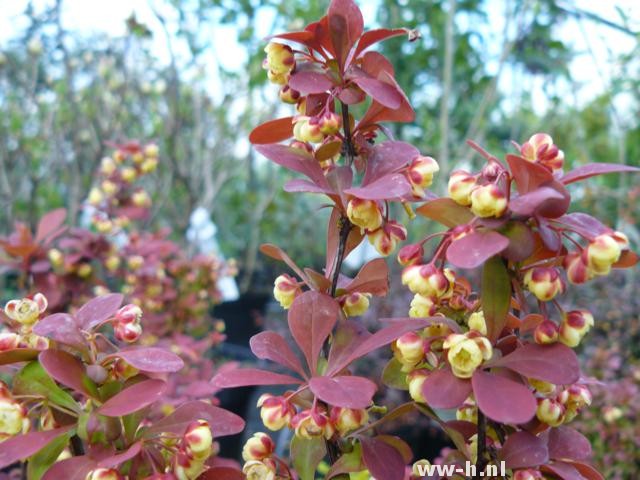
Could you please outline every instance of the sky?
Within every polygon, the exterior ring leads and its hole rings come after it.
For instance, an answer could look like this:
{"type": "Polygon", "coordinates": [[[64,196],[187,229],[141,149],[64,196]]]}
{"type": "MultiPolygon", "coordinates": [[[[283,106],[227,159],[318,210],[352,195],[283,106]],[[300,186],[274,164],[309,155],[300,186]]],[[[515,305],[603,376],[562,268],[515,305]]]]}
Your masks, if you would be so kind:
{"type": "MultiPolygon", "coordinates": [[[[567,91],[579,105],[591,99],[606,88],[610,78],[617,72],[616,57],[631,50],[637,42],[632,37],[608,27],[586,20],[580,21],[569,19],[559,32],[561,39],[571,44],[578,53],[571,64],[572,77],[580,79],[581,85],[577,91],[567,91]]],[[[63,0],[63,24],[67,29],[84,34],[104,33],[119,36],[125,33],[125,20],[134,11],[137,19],[159,34],[160,25],[154,14],[153,9],[169,16],[173,9],[167,9],[163,0],[63,0]]],[[[630,26],[634,31],[640,31],[640,0],[566,0],[557,3],[595,13],[603,18],[619,23],[621,10],[631,19],[630,26]]],[[[246,51],[236,40],[235,26],[216,25],[207,34],[214,45],[224,45],[224,48],[216,48],[215,58],[211,58],[211,72],[216,71],[215,62],[226,69],[235,70],[242,68],[247,57],[246,51]]],[[[5,42],[25,28],[26,22],[22,13],[28,4],[28,0],[0,0],[0,50],[5,42]]],[[[488,33],[496,36],[495,41],[488,44],[497,51],[490,52],[494,59],[498,57],[502,42],[504,0],[486,0],[491,21],[488,33]]],[[[258,24],[265,30],[258,35],[267,35],[273,22],[273,11],[263,9],[258,24]]],[[[545,108],[546,100],[541,81],[533,89],[534,103],[541,109],[545,108]]],[[[167,49],[161,34],[154,36],[157,40],[153,48],[159,59],[168,59],[167,49]]],[[[365,18],[375,18],[376,1],[369,0],[360,2],[365,18]]],[[[512,72],[506,71],[501,80],[500,90],[508,90],[513,84],[512,72]]],[[[31,0],[37,9],[54,2],[52,0],[31,0]]],[[[618,101],[624,111],[624,95],[618,101]]],[[[497,68],[496,62],[489,63],[489,68],[497,68]]]]}

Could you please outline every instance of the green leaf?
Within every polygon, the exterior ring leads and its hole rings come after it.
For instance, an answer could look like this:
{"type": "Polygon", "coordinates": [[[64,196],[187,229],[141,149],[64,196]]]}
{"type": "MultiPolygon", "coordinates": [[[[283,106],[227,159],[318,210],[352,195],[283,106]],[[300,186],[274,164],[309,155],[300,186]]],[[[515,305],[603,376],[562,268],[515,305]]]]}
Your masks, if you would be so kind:
{"type": "Polygon", "coordinates": [[[407,374],[402,371],[403,365],[394,357],[388,362],[383,371],[382,376],[382,382],[389,387],[401,390],[409,390],[408,385],[406,380],[407,374]]]}
{"type": "Polygon", "coordinates": [[[20,395],[34,395],[41,396],[47,399],[52,403],[74,411],[79,411],[80,409],[78,405],[70,394],[60,388],[51,377],[47,374],[38,361],[33,361],[26,365],[16,376],[13,381],[14,393],[20,395]]]}
{"type": "Polygon", "coordinates": [[[510,306],[511,296],[511,284],[508,271],[503,260],[498,256],[494,256],[486,262],[483,269],[481,285],[482,289],[481,294],[481,302],[487,326],[488,337],[492,340],[497,339],[505,325],[510,306]]]}
{"type": "Polygon", "coordinates": [[[326,476],[327,480],[341,474],[359,472],[367,469],[362,460],[362,449],[360,443],[354,443],[352,451],[342,455],[330,469],[326,476]]]}
{"type": "Polygon", "coordinates": [[[74,431],[70,431],[55,439],[44,448],[30,458],[27,464],[27,478],[30,480],[39,480],[42,476],[57,459],[67,445],[74,431]]]}
{"type": "Polygon", "coordinates": [[[290,449],[294,467],[299,475],[300,480],[314,480],[315,473],[318,465],[324,457],[326,453],[326,448],[324,440],[321,436],[309,440],[293,436],[290,449]]]}

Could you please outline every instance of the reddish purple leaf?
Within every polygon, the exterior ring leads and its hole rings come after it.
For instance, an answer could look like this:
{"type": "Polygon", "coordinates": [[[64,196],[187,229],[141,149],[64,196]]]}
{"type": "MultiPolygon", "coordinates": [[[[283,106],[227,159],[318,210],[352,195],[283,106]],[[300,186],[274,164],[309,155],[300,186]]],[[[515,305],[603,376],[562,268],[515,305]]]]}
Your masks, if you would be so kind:
{"type": "Polygon", "coordinates": [[[184,366],[183,360],[177,355],[165,349],[153,347],[138,347],[127,350],[123,350],[108,356],[107,359],[114,358],[120,358],[139,370],[151,373],[171,373],[180,371],[184,366]]]}
{"type": "Polygon", "coordinates": [[[199,476],[198,475],[198,480],[245,480],[246,476],[239,470],[232,467],[220,466],[215,466],[210,468],[203,473],[199,476]]]}
{"type": "Polygon", "coordinates": [[[362,459],[372,476],[378,479],[391,480],[404,480],[405,463],[401,453],[388,443],[382,440],[376,438],[360,437],[362,449],[362,459]]]}
{"type": "Polygon", "coordinates": [[[250,346],[252,351],[257,358],[270,360],[288,368],[300,374],[304,378],[308,378],[298,358],[289,346],[287,342],[280,334],[270,331],[266,331],[254,335],[250,340],[250,346]]]}
{"type": "Polygon", "coordinates": [[[291,170],[305,175],[321,188],[329,188],[328,184],[323,171],[319,164],[312,155],[307,152],[300,149],[289,147],[285,145],[275,144],[268,145],[259,145],[255,147],[256,151],[275,163],[291,170]]]}
{"type": "Polygon", "coordinates": [[[41,350],[28,348],[15,348],[17,349],[8,350],[0,352],[0,366],[5,365],[33,360],[38,357],[41,350]]]}
{"type": "Polygon", "coordinates": [[[226,410],[201,401],[190,401],[181,405],[165,418],[155,422],[143,432],[143,438],[149,438],[161,433],[171,433],[177,435],[183,435],[189,423],[202,418],[208,422],[215,438],[222,437],[239,433],[244,429],[245,423],[243,419],[237,415],[226,410]]]}
{"type": "Polygon", "coordinates": [[[288,318],[289,328],[296,342],[305,356],[312,374],[316,372],[318,358],[325,341],[332,331],[340,312],[340,307],[337,301],[333,298],[315,291],[307,291],[295,299],[289,311],[288,318]]]}
{"type": "Polygon", "coordinates": [[[373,147],[372,151],[367,160],[366,171],[361,184],[366,185],[388,174],[395,173],[399,170],[409,165],[411,161],[420,155],[420,151],[412,145],[405,142],[397,141],[385,141],[373,147]]]}
{"type": "Polygon", "coordinates": [[[519,215],[530,216],[535,212],[545,207],[546,204],[551,203],[556,203],[565,198],[562,194],[556,190],[548,186],[543,186],[512,199],[509,204],[509,207],[511,211],[519,215]]]}
{"type": "Polygon", "coordinates": [[[427,202],[416,210],[416,212],[428,218],[444,225],[450,228],[460,225],[468,224],[474,217],[469,208],[459,205],[449,197],[443,197],[427,202]]]}
{"type": "Polygon", "coordinates": [[[358,124],[356,129],[362,129],[371,125],[386,121],[389,122],[412,122],[415,118],[415,113],[408,99],[397,83],[392,74],[383,70],[379,75],[377,79],[394,86],[402,93],[402,102],[399,108],[395,109],[390,109],[374,100],[358,124]]]}
{"type": "Polygon", "coordinates": [[[43,475],[42,480],[58,480],[62,479],[67,480],[86,480],[86,477],[89,472],[97,467],[98,460],[87,455],[77,456],[55,462],[43,475]]]}
{"type": "Polygon", "coordinates": [[[329,364],[326,374],[333,375],[342,370],[351,363],[357,359],[362,357],[373,351],[394,341],[405,333],[426,327],[429,323],[429,319],[404,319],[401,321],[396,321],[391,325],[386,327],[358,343],[348,355],[342,356],[329,364]]]}
{"type": "Polygon", "coordinates": [[[308,180],[302,179],[292,179],[287,182],[284,187],[284,191],[291,193],[298,193],[303,192],[307,193],[328,194],[332,194],[333,190],[329,188],[325,188],[321,187],[314,183],[308,180]]]}
{"type": "Polygon", "coordinates": [[[579,380],[580,370],[578,358],[572,349],[560,343],[549,345],[527,344],[518,348],[511,353],[489,364],[493,367],[505,367],[515,371],[526,377],[533,378],[561,385],[574,383],[579,380]]]}
{"type": "Polygon", "coordinates": [[[257,145],[271,144],[286,140],[293,136],[293,117],[286,117],[265,122],[253,129],[249,136],[249,139],[252,144],[257,145]]]}
{"type": "Polygon", "coordinates": [[[36,453],[60,436],[71,430],[72,426],[67,426],[51,430],[30,432],[25,434],[12,437],[4,441],[0,449],[0,469],[4,468],[17,462],[25,459],[36,453]]]}
{"type": "Polygon", "coordinates": [[[299,71],[290,76],[289,86],[303,95],[323,93],[329,90],[333,87],[333,82],[324,73],[315,71],[299,71]]]}
{"type": "Polygon", "coordinates": [[[280,374],[264,370],[244,368],[246,369],[235,369],[228,371],[221,372],[215,375],[211,381],[213,385],[219,388],[229,388],[260,385],[285,385],[302,384],[301,380],[288,375],[280,374]]]}
{"type": "Polygon", "coordinates": [[[548,436],[548,443],[549,455],[552,459],[559,460],[588,460],[592,455],[592,449],[589,440],[584,436],[573,428],[564,426],[550,429],[547,434],[548,436]]]}
{"type": "Polygon", "coordinates": [[[605,225],[599,220],[592,216],[581,212],[576,212],[574,213],[566,214],[558,218],[553,220],[553,223],[568,227],[590,240],[601,234],[607,233],[611,233],[611,229],[605,225]]]}
{"type": "Polygon", "coordinates": [[[573,462],[572,465],[586,480],[604,480],[604,477],[592,466],[588,464],[579,462],[573,462]]]}
{"type": "Polygon", "coordinates": [[[525,194],[540,187],[540,186],[553,180],[553,176],[551,172],[541,165],[530,162],[523,158],[509,153],[506,158],[513,176],[515,180],[517,189],[520,194],[525,194]]]}
{"type": "Polygon", "coordinates": [[[97,326],[114,315],[123,303],[124,295],[112,293],[112,294],[103,295],[95,298],[86,303],[76,312],[75,317],[76,321],[81,328],[85,330],[90,330],[97,326]]]}
{"type": "Polygon", "coordinates": [[[38,358],[43,368],[50,376],[61,384],[87,396],[92,396],[91,391],[86,387],[93,382],[87,377],[85,368],[82,362],[73,355],[61,350],[48,349],[41,352],[38,358]]]}
{"type": "Polygon", "coordinates": [[[506,462],[506,468],[512,469],[534,467],[547,463],[549,459],[549,454],[545,441],[526,431],[521,431],[510,434],[499,453],[500,459],[506,462]]]}
{"type": "Polygon", "coordinates": [[[343,288],[348,292],[357,292],[370,293],[377,296],[383,296],[388,293],[389,283],[388,267],[384,259],[380,258],[369,261],[364,265],[354,279],[343,288]]]}
{"type": "Polygon", "coordinates": [[[386,107],[394,110],[400,107],[404,96],[394,86],[373,78],[365,76],[355,76],[352,79],[360,88],[377,102],[386,107]]]}
{"type": "Polygon", "coordinates": [[[358,55],[369,47],[376,43],[389,38],[402,35],[406,35],[410,32],[405,28],[391,29],[381,28],[383,29],[375,29],[364,32],[359,41],[355,51],[354,57],[357,57],[358,55]]]}
{"type": "Polygon", "coordinates": [[[383,176],[365,186],[350,188],[344,192],[362,199],[371,200],[400,200],[411,193],[411,187],[409,182],[403,174],[396,173],[383,176]]]}
{"type": "Polygon", "coordinates": [[[150,379],[135,384],[123,390],[105,402],[97,411],[101,415],[112,417],[117,417],[130,414],[140,410],[152,404],[161,398],[167,387],[167,385],[164,381],[156,379],[150,379]]]}
{"type": "Polygon", "coordinates": [[[599,175],[611,173],[630,172],[640,172],[639,168],[627,165],[604,163],[593,163],[578,167],[565,174],[560,180],[565,185],[599,175]]]}
{"type": "Polygon", "coordinates": [[[357,376],[343,376],[331,377],[321,376],[312,378],[309,383],[310,389],[318,398],[331,405],[355,409],[363,409],[370,406],[377,387],[375,383],[366,378],[357,376]]]}
{"type": "Polygon", "coordinates": [[[572,465],[568,463],[560,462],[554,462],[554,463],[546,465],[541,466],[541,471],[544,473],[552,473],[557,476],[562,480],[588,480],[586,477],[582,476],[578,470],[572,465]]]}
{"type": "Polygon", "coordinates": [[[438,370],[431,372],[423,384],[422,391],[423,395],[429,406],[433,408],[443,408],[445,409],[456,408],[463,404],[466,399],[472,391],[471,382],[468,380],[457,378],[448,367],[444,369],[438,370]]]}
{"type": "Polygon", "coordinates": [[[483,264],[490,258],[506,249],[509,245],[508,238],[494,231],[489,231],[481,232],[475,231],[464,236],[458,240],[453,241],[447,250],[447,260],[455,266],[461,268],[470,269],[478,267],[483,264]]]}
{"type": "Polygon", "coordinates": [[[143,444],[139,441],[129,447],[126,451],[113,455],[101,460],[98,464],[98,467],[107,468],[115,468],[133,458],[140,453],[143,444]]]}
{"type": "Polygon", "coordinates": [[[537,406],[534,396],[526,386],[504,377],[485,372],[481,370],[477,370],[472,377],[473,392],[479,408],[486,416],[495,421],[508,424],[520,424],[525,423],[532,419],[535,414],[537,406]]]}
{"type": "Polygon", "coordinates": [[[503,253],[503,256],[512,261],[517,262],[525,260],[534,253],[535,247],[535,239],[532,231],[530,227],[521,222],[509,222],[506,227],[501,233],[509,239],[509,245],[503,253]]]}
{"type": "Polygon", "coordinates": [[[535,216],[538,224],[538,231],[541,239],[545,247],[554,252],[558,252],[562,247],[562,241],[560,236],[558,232],[551,228],[549,222],[545,219],[539,216],[535,216]]]}
{"type": "Polygon", "coordinates": [[[348,55],[362,34],[364,29],[364,21],[360,10],[353,0],[332,0],[327,13],[328,27],[332,45],[339,65],[344,66],[348,55]]]}
{"type": "Polygon", "coordinates": [[[63,208],[59,208],[51,211],[42,216],[38,224],[34,242],[40,243],[52,234],[60,230],[60,228],[64,222],[66,217],[66,210],[63,208]]]}
{"type": "Polygon", "coordinates": [[[72,346],[80,350],[86,350],[87,346],[86,341],[81,333],[76,321],[71,315],[64,313],[54,313],[39,321],[33,328],[33,332],[38,335],[52,339],[60,343],[72,346]]]}

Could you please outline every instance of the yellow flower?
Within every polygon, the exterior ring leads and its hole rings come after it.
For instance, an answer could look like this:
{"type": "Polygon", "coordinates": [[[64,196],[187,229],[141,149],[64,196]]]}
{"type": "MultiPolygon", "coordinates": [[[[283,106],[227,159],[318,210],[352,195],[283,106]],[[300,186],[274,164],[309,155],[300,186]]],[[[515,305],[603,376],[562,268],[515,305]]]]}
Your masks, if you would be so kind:
{"type": "Polygon", "coordinates": [[[504,214],[507,208],[507,200],[505,195],[495,184],[487,184],[489,185],[478,186],[474,188],[471,194],[471,210],[476,216],[484,218],[489,217],[499,217],[504,214]]]}
{"type": "Polygon", "coordinates": [[[472,313],[469,317],[467,321],[468,327],[472,330],[477,331],[483,335],[487,336],[487,328],[485,319],[483,311],[479,311],[472,313]]]}
{"type": "Polygon", "coordinates": [[[373,231],[377,229],[382,225],[383,219],[380,209],[375,201],[354,198],[349,201],[347,208],[347,214],[349,219],[353,224],[370,231],[373,231]]]}
{"type": "Polygon", "coordinates": [[[598,275],[606,275],[610,272],[611,266],[619,260],[621,253],[621,245],[617,242],[615,238],[608,234],[601,234],[594,239],[587,247],[587,260],[588,268],[594,273],[598,275]]]}
{"type": "Polygon", "coordinates": [[[460,170],[452,173],[449,179],[448,188],[449,197],[453,199],[457,203],[463,206],[467,206],[471,205],[471,193],[476,185],[476,180],[472,175],[465,171],[460,170]]]}
{"type": "Polygon", "coordinates": [[[448,349],[447,357],[453,372],[458,378],[470,378],[478,367],[486,360],[490,359],[492,355],[492,347],[487,338],[481,336],[471,337],[467,335],[451,334],[445,341],[443,345],[443,349],[448,349]]]}
{"type": "Polygon", "coordinates": [[[355,292],[346,296],[342,309],[347,316],[358,316],[364,314],[368,310],[369,306],[369,300],[370,294],[355,292]]]}
{"type": "Polygon", "coordinates": [[[274,287],[273,291],[274,297],[284,309],[289,309],[294,300],[301,292],[301,290],[295,278],[285,274],[278,276],[274,282],[274,287]]]}

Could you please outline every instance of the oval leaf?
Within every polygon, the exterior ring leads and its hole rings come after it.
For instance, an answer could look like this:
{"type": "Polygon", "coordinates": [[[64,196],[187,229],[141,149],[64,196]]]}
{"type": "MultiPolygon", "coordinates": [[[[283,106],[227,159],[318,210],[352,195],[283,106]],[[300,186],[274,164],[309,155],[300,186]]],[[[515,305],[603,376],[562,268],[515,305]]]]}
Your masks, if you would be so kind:
{"type": "Polygon", "coordinates": [[[506,463],[506,468],[512,469],[534,467],[547,463],[549,459],[549,452],[545,443],[542,439],[528,432],[521,431],[510,434],[499,453],[501,459],[506,463]]]}
{"type": "Polygon", "coordinates": [[[318,397],[325,402],[331,405],[355,409],[363,409],[370,406],[377,387],[375,383],[366,378],[357,376],[344,376],[330,377],[322,376],[312,378],[309,383],[311,391],[318,397]]]}
{"type": "Polygon", "coordinates": [[[473,213],[466,207],[460,205],[450,198],[446,197],[432,200],[417,208],[416,212],[425,217],[435,221],[450,228],[469,223],[474,217],[473,213]]]}
{"type": "Polygon", "coordinates": [[[184,365],[183,360],[177,355],[167,350],[161,348],[151,347],[148,348],[140,347],[133,349],[120,351],[106,357],[106,359],[116,358],[120,358],[124,360],[132,366],[143,372],[156,373],[171,373],[180,371],[184,365]]]}
{"type": "Polygon", "coordinates": [[[86,350],[86,341],[81,333],[76,321],[71,315],[64,313],[56,313],[46,317],[38,322],[33,328],[33,332],[38,335],[52,339],[60,343],[72,346],[80,350],[86,350]]]}
{"type": "Polygon", "coordinates": [[[630,172],[640,172],[639,168],[631,166],[619,164],[599,163],[591,163],[574,169],[563,176],[560,180],[565,185],[599,175],[611,173],[630,172]]]}
{"type": "Polygon", "coordinates": [[[592,455],[592,449],[589,440],[583,435],[571,427],[562,426],[548,430],[548,443],[549,455],[552,459],[559,460],[588,460],[592,455]]]}
{"type": "Polygon", "coordinates": [[[487,327],[488,337],[494,341],[499,337],[506,323],[511,301],[511,284],[508,272],[504,263],[500,257],[494,257],[485,264],[483,270],[481,283],[482,287],[481,296],[481,302],[487,327]]]}
{"type": "Polygon", "coordinates": [[[190,401],[179,406],[168,416],[154,423],[142,433],[144,438],[149,438],[157,434],[165,432],[177,435],[183,435],[189,423],[202,418],[208,422],[215,438],[236,434],[240,432],[244,429],[245,421],[237,415],[226,410],[201,401],[190,401]]]}
{"type": "Polygon", "coordinates": [[[510,244],[508,238],[494,231],[480,232],[476,231],[468,234],[459,239],[452,242],[447,251],[447,259],[454,265],[460,268],[470,269],[475,268],[483,264],[490,258],[506,249],[510,244]]]}
{"type": "Polygon", "coordinates": [[[93,382],[87,377],[85,368],[81,361],[73,355],[61,350],[53,350],[49,349],[42,352],[38,357],[41,365],[53,379],[66,386],[78,392],[88,396],[94,396],[97,392],[97,388],[93,382]]]}
{"type": "Polygon", "coordinates": [[[333,84],[331,80],[324,73],[312,71],[302,71],[292,74],[289,81],[289,86],[303,95],[324,93],[332,88],[333,84]]]}
{"type": "Polygon", "coordinates": [[[293,117],[286,117],[265,122],[253,129],[249,136],[249,141],[254,145],[275,143],[289,139],[293,136],[293,117]]]}
{"type": "Polygon", "coordinates": [[[289,346],[287,342],[282,336],[275,332],[269,331],[265,331],[253,336],[250,340],[250,346],[252,351],[257,358],[270,360],[288,368],[298,373],[306,379],[306,375],[298,358],[289,346]]]}
{"type": "Polygon", "coordinates": [[[214,376],[210,383],[219,388],[229,388],[260,385],[285,385],[302,384],[301,380],[293,377],[264,370],[247,368],[245,369],[234,369],[229,371],[221,372],[214,376]]]}
{"type": "Polygon", "coordinates": [[[473,392],[480,410],[489,418],[495,421],[508,424],[520,424],[525,423],[532,419],[536,412],[537,404],[533,395],[527,387],[519,383],[504,377],[485,372],[477,369],[472,378],[473,392]]]}
{"type": "Polygon", "coordinates": [[[60,428],[44,431],[31,432],[10,438],[2,442],[2,448],[0,448],[0,469],[27,458],[33,455],[45,447],[51,442],[57,438],[70,430],[73,426],[66,426],[60,428]]]}
{"type": "Polygon", "coordinates": [[[452,373],[450,369],[449,368],[438,370],[431,372],[424,382],[422,389],[423,395],[429,406],[433,408],[443,408],[445,409],[456,408],[463,404],[466,399],[472,391],[471,382],[468,380],[458,378],[452,373]]]}
{"type": "Polygon", "coordinates": [[[114,315],[122,304],[124,297],[120,294],[113,293],[111,294],[103,295],[95,298],[86,303],[76,312],[75,317],[77,323],[83,330],[90,330],[114,315]]]}
{"type": "Polygon", "coordinates": [[[131,414],[148,406],[159,400],[167,387],[164,381],[156,379],[151,379],[143,381],[125,389],[105,402],[97,411],[101,415],[112,417],[117,417],[131,414]]]}
{"type": "Polygon", "coordinates": [[[376,438],[360,437],[362,448],[362,459],[372,476],[379,479],[390,480],[404,480],[405,463],[401,454],[394,447],[383,441],[376,438]]]}

